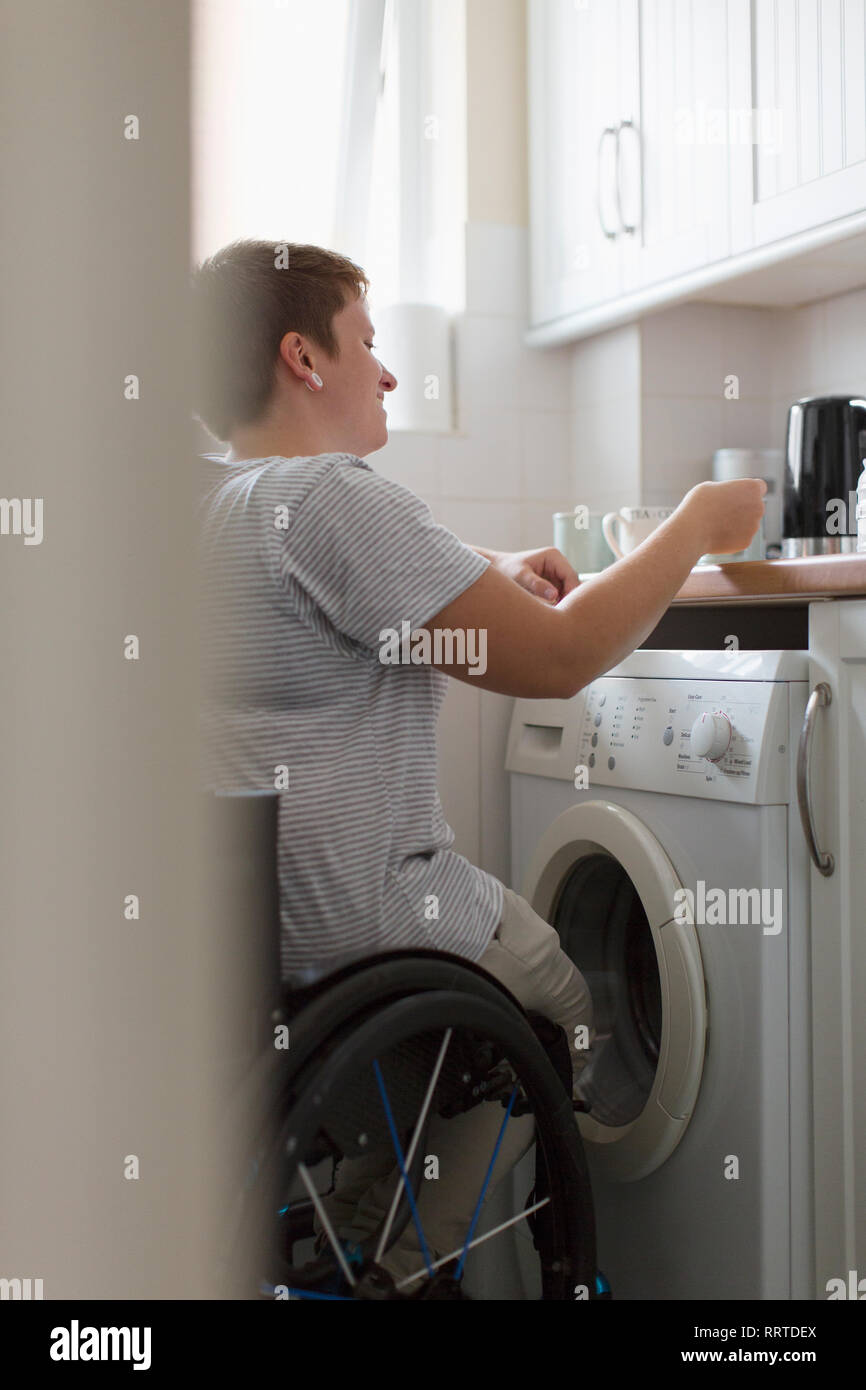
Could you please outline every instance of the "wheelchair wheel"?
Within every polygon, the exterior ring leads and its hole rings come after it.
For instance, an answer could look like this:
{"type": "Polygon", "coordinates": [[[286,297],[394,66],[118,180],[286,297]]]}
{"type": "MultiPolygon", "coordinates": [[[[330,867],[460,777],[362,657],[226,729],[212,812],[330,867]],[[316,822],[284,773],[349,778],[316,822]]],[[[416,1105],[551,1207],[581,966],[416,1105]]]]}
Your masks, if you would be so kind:
{"type": "Polygon", "coordinates": [[[247,1289],[241,1296],[266,1298],[399,1300],[465,1297],[464,1273],[482,1246],[490,1252],[522,1230],[521,1251],[534,1251],[535,1285],[545,1300],[597,1297],[593,1206],[586,1162],[569,1092],[523,1010],[508,992],[478,968],[439,953],[419,952],[341,974],[291,1020],[289,1050],[263,1054],[231,1119],[235,1136],[245,1135],[244,1177],[225,1249],[224,1268],[247,1289]],[[451,1249],[431,1249],[424,1230],[422,1193],[434,1191],[423,1174],[429,1132],[481,1106],[495,1116],[484,1127],[497,1138],[481,1163],[483,1173],[471,1217],[451,1249]],[[517,1116],[534,1117],[536,1153],[535,1185],[530,1202],[521,1194],[508,1217],[490,1226],[485,1207],[501,1146],[517,1116]],[[350,1244],[328,1216],[334,1172],[358,1159],[387,1175],[387,1200],[381,1200],[375,1222],[350,1244]],[[404,1270],[396,1277],[385,1266],[407,1230],[418,1253],[416,1268],[404,1270]]]}

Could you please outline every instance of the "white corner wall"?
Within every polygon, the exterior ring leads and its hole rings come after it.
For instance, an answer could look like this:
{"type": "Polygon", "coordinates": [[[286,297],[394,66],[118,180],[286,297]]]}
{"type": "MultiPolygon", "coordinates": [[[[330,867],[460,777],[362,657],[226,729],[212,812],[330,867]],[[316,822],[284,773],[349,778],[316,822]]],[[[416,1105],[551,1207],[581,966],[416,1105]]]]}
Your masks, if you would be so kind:
{"type": "Polygon", "coordinates": [[[43,1280],[44,1299],[200,1298],[208,1295],[216,1155],[205,1096],[220,1044],[209,1002],[216,970],[203,913],[196,760],[197,706],[192,508],[196,481],[186,398],[188,231],[188,45],[186,4],[166,0],[140,5],[109,0],[46,6],[2,0],[0,184],[4,209],[2,395],[5,496],[43,500],[42,543],[25,546],[21,535],[0,534],[3,766],[0,808],[0,950],[1,1276],[43,1280]],[[125,642],[134,634],[140,644],[139,660],[125,660],[125,642]],[[130,115],[140,122],[139,139],[124,138],[130,115]],[[125,382],[135,374],[139,398],[127,398],[125,382]],[[140,902],[138,917],[128,916],[128,894],[140,902]]]}

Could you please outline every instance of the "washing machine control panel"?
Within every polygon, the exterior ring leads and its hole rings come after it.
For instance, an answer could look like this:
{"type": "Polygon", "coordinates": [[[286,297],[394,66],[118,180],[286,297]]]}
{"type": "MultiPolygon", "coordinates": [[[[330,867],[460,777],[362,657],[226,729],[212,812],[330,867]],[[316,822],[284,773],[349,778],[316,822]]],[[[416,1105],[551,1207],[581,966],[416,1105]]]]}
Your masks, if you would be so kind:
{"type": "Polygon", "coordinates": [[[583,704],[577,720],[578,740],[575,777],[584,766],[588,785],[593,783],[745,801],[777,791],[780,800],[788,798],[788,688],[785,682],[699,681],[606,677],[596,680],[576,697],[583,704]]]}

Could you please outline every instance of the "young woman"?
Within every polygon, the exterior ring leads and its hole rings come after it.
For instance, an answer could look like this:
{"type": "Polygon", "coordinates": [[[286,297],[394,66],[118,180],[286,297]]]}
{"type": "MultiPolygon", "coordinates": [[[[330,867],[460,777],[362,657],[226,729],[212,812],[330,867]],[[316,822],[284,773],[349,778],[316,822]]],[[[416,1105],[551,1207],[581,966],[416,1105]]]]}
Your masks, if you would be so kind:
{"type": "MultiPolygon", "coordinates": [[[[230,451],[206,456],[202,540],[208,611],[205,640],[209,692],[205,716],[215,786],[281,791],[278,846],[283,978],[299,986],[382,950],[423,947],[452,952],[478,963],[505,984],[523,1005],[562,1024],[570,1040],[582,1024],[592,1044],[592,1005],[584,978],[559,946],[559,936],[522,898],[454,851],[436,789],[435,725],[448,677],[513,696],[569,698],[634,650],[652,630],[702,554],[743,550],[759,527],[765,484],[759,480],[699,484],[635,552],[582,586],[561,553],[549,548],[510,556],[470,547],[434,520],[429,508],[406,488],[379,475],[365,460],[388,442],[386,400],[398,382],[377,357],[363,270],[342,256],[313,246],[242,241],[215,254],[195,272],[203,370],[198,406],[202,420],[230,451]],[[395,661],[394,634],[428,634],[420,659],[395,661]]],[[[462,1243],[501,1118],[497,1107],[480,1106],[440,1126],[430,1145],[439,1158],[439,1181],[424,1184],[419,1211],[430,1246],[441,1256],[462,1243]]],[[[328,1206],[335,1227],[360,1234],[374,1230],[390,1201],[394,1181],[368,1160],[343,1161],[328,1206]]],[[[397,1277],[419,1268],[419,1248],[412,1224],[382,1263],[397,1277]]],[[[512,1121],[498,1165],[500,1178],[532,1141],[532,1117],[512,1121]]],[[[572,1049],[576,1077],[587,1061],[587,1050],[572,1049]]]]}

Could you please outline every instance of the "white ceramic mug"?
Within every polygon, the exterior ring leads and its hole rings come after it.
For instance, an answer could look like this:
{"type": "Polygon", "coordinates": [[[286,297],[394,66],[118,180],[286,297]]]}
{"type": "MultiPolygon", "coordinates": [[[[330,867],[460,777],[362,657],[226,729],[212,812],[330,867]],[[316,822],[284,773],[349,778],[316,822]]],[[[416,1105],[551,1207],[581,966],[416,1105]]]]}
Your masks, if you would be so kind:
{"type": "Polygon", "coordinates": [[[602,528],[605,539],[616,556],[621,559],[645,540],[660,523],[673,514],[675,507],[621,507],[618,512],[605,513],[602,522],[602,528]]]}

